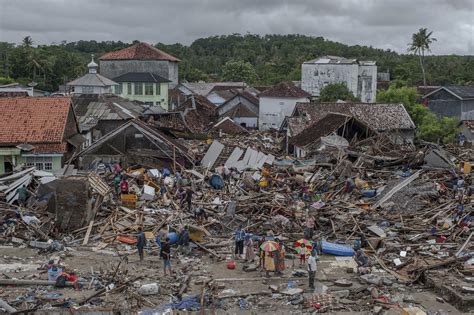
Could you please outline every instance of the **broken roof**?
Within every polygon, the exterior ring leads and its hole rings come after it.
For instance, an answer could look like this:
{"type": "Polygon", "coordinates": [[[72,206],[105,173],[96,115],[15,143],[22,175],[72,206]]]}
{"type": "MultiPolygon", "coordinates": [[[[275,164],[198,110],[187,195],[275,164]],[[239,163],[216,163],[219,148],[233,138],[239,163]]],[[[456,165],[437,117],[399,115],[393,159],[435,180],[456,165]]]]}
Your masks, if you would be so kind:
{"type": "Polygon", "coordinates": [[[317,141],[322,137],[324,137],[338,130],[342,126],[351,120],[356,118],[347,115],[336,113],[329,113],[323,117],[319,120],[315,122],[309,127],[305,129],[297,135],[290,139],[289,143],[300,147],[304,147],[313,143],[317,141]]]}
{"type": "Polygon", "coordinates": [[[0,145],[7,145],[23,143],[37,144],[56,143],[61,144],[65,136],[65,132],[68,116],[71,110],[71,97],[18,97],[16,98],[0,98],[0,145]]]}
{"type": "Polygon", "coordinates": [[[230,109],[226,112],[221,115],[222,116],[233,118],[238,117],[259,117],[259,115],[258,111],[256,112],[253,111],[242,103],[238,103],[238,104],[230,109]]]}
{"type": "Polygon", "coordinates": [[[114,77],[114,81],[119,82],[150,82],[154,83],[161,82],[171,82],[171,81],[167,79],[160,76],[160,75],[148,72],[129,72],[124,74],[123,74],[115,78],[114,77]]]}
{"type": "Polygon", "coordinates": [[[79,153],[76,158],[92,152],[108,141],[127,129],[128,127],[132,127],[147,137],[151,142],[160,147],[160,151],[166,154],[171,160],[173,157],[173,146],[176,150],[176,153],[183,156],[190,162],[194,163],[194,158],[188,153],[189,149],[182,143],[167,136],[163,133],[153,128],[144,122],[143,122],[138,119],[134,119],[125,123],[99,139],[91,145],[79,153]]]}
{"type": "Polygon", "coordinates": [[[96,126],[99,121],[104,120],[127,120],[139,117],[144,112],[146,107],[136,103],[114,95],[99,95],[79,95],[73,97],[73,104],[81,132],[88,130],[96,126]]]}
{"type": "Polygon", "coordinates": [[[292,117],[297,116],[305,116],[308,120],[307,125],[319,120],[331,112],[352,116],[378,131],[406,129],[415,129],[416,127],[414,123],[405,108],[402,104],[372,103],[297,103],[294,110],[292,117]]]}
{"type": "Polygon", "coordinates": [[[459,85],[447,85],[434,90],[427,94],[423,96],[423,98],[427,98],[431,95],[436,93],[439,91],[444,90],[461,100],[465,100],[474,99],[474,86],[466,85],[467,86],[459,85]]]}
{"type": "Polygon", "coordinates": [[[322,56],[318,58],[309,61],[305,61],[304,64],[351,64],[370,65],[376,65],[376,61],[358,61],[357,59],[353,58],[348,58],[336,56],[331,56],[327,55],[329,56],[322,56]]]}
{"type": "Polygon", "coordinates": [[[219,130],[227,134],[238,134],[249,133],[249,131],[243,127],[238,124],[230,118],[228,117],[224,117],[224,118],[214,125],[211,129],[219,130]]]}
{"type": "Polygon", "coordinates": [[[310,97],[311,95],[307,92],[297,87],[293,84],[288,82],[282,82],[278,84],[269,89],[268,89],[263,92],[259,94],[259,97],[278,97],[297,98],[301,98],[310,97]]]}
{"type": "Polygon", "coordinates": [[[141,42],[126,48],[116,51],[110,52],[105,54],[98,59],[102,60],[165,60],[173,62],[177,62],[181,61],[177,58],[153,46],[146,43],[141,42]]]}

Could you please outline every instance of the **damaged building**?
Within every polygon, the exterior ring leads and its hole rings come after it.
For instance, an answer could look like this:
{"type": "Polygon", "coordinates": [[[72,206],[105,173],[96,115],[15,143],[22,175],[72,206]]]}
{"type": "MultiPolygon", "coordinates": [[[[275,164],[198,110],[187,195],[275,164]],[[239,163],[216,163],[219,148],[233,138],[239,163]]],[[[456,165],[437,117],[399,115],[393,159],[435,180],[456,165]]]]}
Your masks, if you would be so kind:
{"type": "Polygon", "coordinates": [[[379,103],[375,104],[363,103],[298,103],[290,117],[286,118],[280,129],[286,136],[284,141],[289,153],[293,153],[287,143],[291,142],[291,138],[296,136],[332,112],[353,117],[379,133],[383,133],[389,137],[396,144],[413,143],[416,126],[402,104],[383,104],[379,103]]]}
{"type": "Polygon", "coordinates": [[[138,163],[158,168],[167,167],[174,169],[178,166],[183,168],[187,165],[193,165],[194,161],[193,157],[188,152],[188,148],[178,141],[169,137],[138,119],[134,119],[127,122],[118,128],[105,135],[77,155],[77,165],[79,169],[86,170],[96,169],[98,163],[110,163],[119,162],[124,166],[138,163]]]}
{"type": "Polygon", "coordinates": [[[361,102],[366,102],[370,103],[375,102],[377,86],[377,67],[375,61],[360,61],[356,59],[350,59],[334,56],[324,56],[313,60],[304,62],[301,69],[301,88],[315,97],[319,97],[322,88],[329,84],[336,84],[340,83],[345,84],[355,97],[359,98],[361,102]]]}

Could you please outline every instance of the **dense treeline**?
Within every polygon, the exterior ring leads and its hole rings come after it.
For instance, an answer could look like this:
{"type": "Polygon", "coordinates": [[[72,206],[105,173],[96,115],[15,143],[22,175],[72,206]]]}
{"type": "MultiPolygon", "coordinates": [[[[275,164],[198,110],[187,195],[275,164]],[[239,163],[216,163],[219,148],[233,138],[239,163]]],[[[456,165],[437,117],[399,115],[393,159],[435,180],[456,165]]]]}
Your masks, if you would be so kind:
{"type": "MultiPolygon", "coordinates": [[[[190,81],[199,80],[215,80],[223,78],[223,65],[229,61],[240,61],[250,64],[255,72],[255,84],[271,84],[284,80],[300,80],[301,62],[323,55],[331,55],[376,60],[380,71],[390,71],[391,79],[401,79],[411,85],[423,82],[419,63],[416,56],[359,45],[351,46],[327,40],[321,37],[312,37],[300,35],[245,35],[235,34],[227,36],[215,36],[196,40],[189,46],[178,44],[167,45],[160,43],[156,44],[157,47],[181,59],[180,70],[180,78],[190,81]]],[[[16,45],[0,41],[0,77],[9,77],[24,84],[33,81],[38,82],[38,87],[49,91],[56,90],[58,86],[85,73],[91,53],[99,57],[106,52],[127,47],[130,43],[108,41],[104,42],[91,41],[63,42],[56,44],[35,46],[31,38],[25,38],[22,44],[16,45]]],[[[427,56],[425,62],[426,74],[428,84],[465,83],[474,79],[474,56],[427,56]]],[[[3,78],[3,82],[9,81],[3,78]]]]}

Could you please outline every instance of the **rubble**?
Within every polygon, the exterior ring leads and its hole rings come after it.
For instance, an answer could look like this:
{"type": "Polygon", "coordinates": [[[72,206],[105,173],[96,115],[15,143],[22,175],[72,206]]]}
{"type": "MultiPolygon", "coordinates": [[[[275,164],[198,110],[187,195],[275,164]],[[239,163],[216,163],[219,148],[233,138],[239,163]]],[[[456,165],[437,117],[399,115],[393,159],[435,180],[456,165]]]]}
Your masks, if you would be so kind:
{"type": "MultiPolygon", "coordinates": [[[[56,309],[81,310],[107,309],[152,314],[171,310],[218,310],[232,312],[249,309],[265,312],[272,311],[360,312],[381,314],[389,308],[410,314],[431,312],[430,307],[418,294],[431,294],[435,302],[442,296],[443,307],[457,307],[461,311],[472,310],[474,261],[472,244],[473,174],[459,163],[472,162],[473,149],[449,146],[442,148],[443,161],[430,143],[419,146],[396,144],[383,135],[375,134],[362,139],[352,136],[347,146],[326,145],[302,161],[285,156],[279,144],[282,139],[270,133],[251,133],[211,140],[186,140],[192,154],[183,147],[167,141],[165,151],[166,165],[144,158],[132,163],[132,156],[142,155],[135,151],[125,162],[80,170],[77,175],[57,178],[30,167],[0,178],[1,204],[0,308],[8,312],[56,309]],[[266,274],[260,264],[258,242],[263,238],[282,241],[286,249],[283,274],[266,274]],[[293,244],[306,236],[313,241],[312,250],[319,252],[315,290],[309,290],[306,264],[298,264],[299,255],[293,244]],[[246,232],[257,255],[253,262],[234,255],[235,232],[240,225],[246,232]],[[65,287],[57,287],[57,281],[47,281],[47,270],[57,263],[63,270],[78,279],[65,282],[65,287]],[[167,237],[171,246],[172,276],[164,275],[160,250],[167,237]],[[146,239],[144,260],[140,262],[137,250],[137,238],[142,230],[146,239]],[[29,199],[19,205],[17,191],[23,182],[28,187],[29,199]],[[173,163],[173,155],[179,150],[182,160],[173,163]],[[311,232],[307,227],[309,216],[315,219],[311,232]],[[189,242],[183,242],[183,229],[188,232],[189,242]],[[231,260],[236,269],[225,268],[231,260]]],[[[161,133],[152,133],[144,123],[132,121],[127,124],[155,140],[166,139],[161,133]]],[[[112,135],[95,145],[105,145],[112,135]]],[[[90,149],[86,154],[100,154],[90,149]]]]}

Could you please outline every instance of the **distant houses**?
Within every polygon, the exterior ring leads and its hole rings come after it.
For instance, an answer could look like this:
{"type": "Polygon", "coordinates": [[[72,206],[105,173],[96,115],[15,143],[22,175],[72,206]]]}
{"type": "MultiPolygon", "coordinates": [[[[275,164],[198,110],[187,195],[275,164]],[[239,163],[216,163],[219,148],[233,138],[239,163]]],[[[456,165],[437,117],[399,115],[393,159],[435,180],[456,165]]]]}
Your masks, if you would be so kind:
{"type": "Polygon", "coordinates": [[[315,97],[319,97],[322,89],[327,85],[341,83],[345,84],[352,93],[362,102],[372,103],[376,101],[377,79],[377,67],[375,61],[360,61],[356,59],[349,59],[341,57],[331,56],[324,56],[316,59],[304,62],[301,69],[301,88],[310,94],[315,97]]]}

